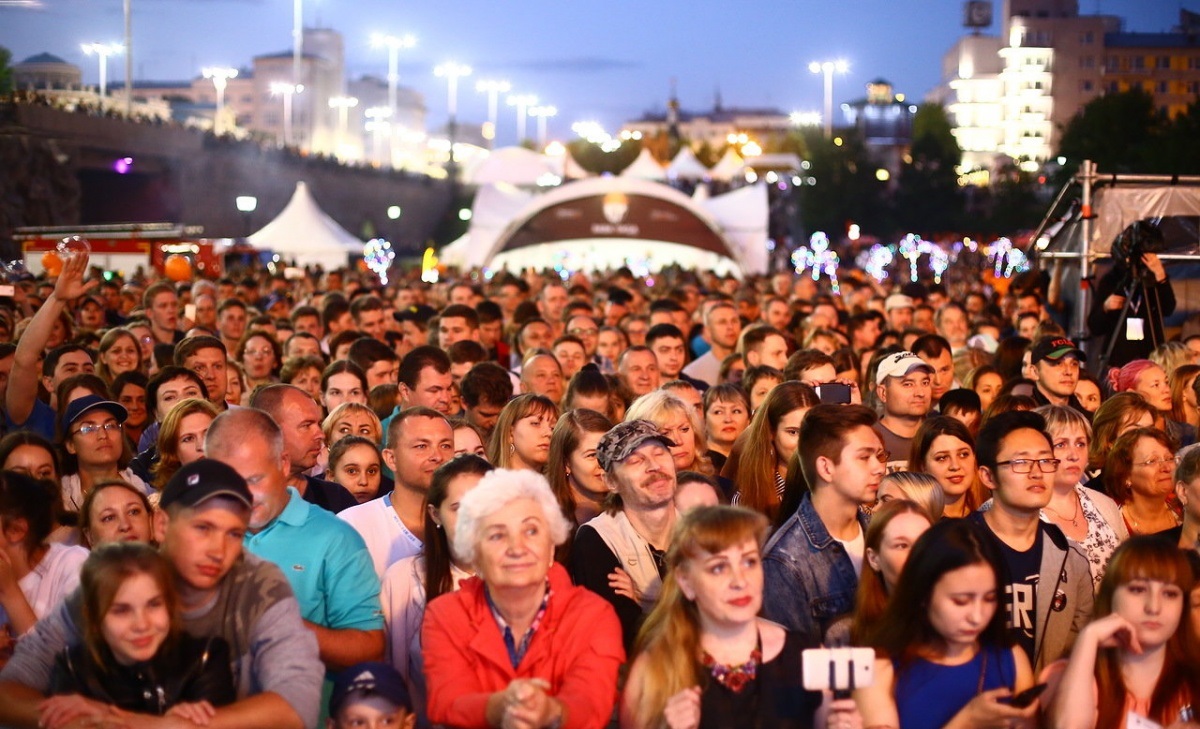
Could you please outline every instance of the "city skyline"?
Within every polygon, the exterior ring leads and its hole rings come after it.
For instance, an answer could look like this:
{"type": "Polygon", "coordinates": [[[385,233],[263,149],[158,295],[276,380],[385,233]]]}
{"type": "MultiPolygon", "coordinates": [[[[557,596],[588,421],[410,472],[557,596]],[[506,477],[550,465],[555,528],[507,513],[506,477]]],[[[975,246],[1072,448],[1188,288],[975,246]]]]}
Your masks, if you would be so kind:
{"type": "MultiPolygon", "coordinates": [[[[380,0],[365,0],[341,6],[329,0],[304,0],[305,26],[330,27],[344,35],[347,79],[387,75],[387,51],[370,47],[371,32],[415,35],[417,46],[402,51],[398,67],[400,83],[424,93],[431,130],[445,122],[448,101],[445,81],[434,77],[433,66],[451,59],[472,66],[473,74],[458,91],[458,116],[462,123],[479,123],[487,118],[487,98],[474,90],[475,79],[503,79],[512,83],[514,93],[534,94],[559,112],[548,124],[551,138],[569,139],[571,123],[597,120],[610,131],[646,112],[663,111],[673,82],[684,110],[710,110],[717,92],[727,107],[775,107],[785,112],[821,110],[822,80],[808,70],[809,61],[846,59],[850,71],[834,80],[836,104],[865,96],[865,83],[881,76],[917,103],[940,81],[942,56],[965,31],[961,26],[962,3],[955,0],[903,0],[891,3],[856,1],[831,6],[811,0],[777,3],[747,0],[716,9],[678,0],[553,3],[542,0],[493,4],[484,0],[445,0],[404,9],[380,0]]],[[[292,3],[287,0],[133,0],[134,80],[171,81],[198,77],[204,65],[251,66],[252,57],[291,49],[292,3]]],[[[45,51],[80,66],[86,84],[98,82],[98,64],[79,49],[82,42],[120,42],[123,31],[121,0],[45,0],[32,4],[0,4],[0,44],[13,51],[13,63],[45,51]]],[[[1182,3],[1141,4],[1133,0],[1084,0],[1079,11],[1123,16],[1128,32],[1166,32],[1176,25],[1182,3]]],[[[499,143],[515,142],[516,111],[502,106],[497,130],[499,143]]],[[[107,70],[110,90],[124,83],[124,61],[113,57],[107,70]]],[[[997,33],[1002,3],[995,2],[992,33],[997,33]]]]}

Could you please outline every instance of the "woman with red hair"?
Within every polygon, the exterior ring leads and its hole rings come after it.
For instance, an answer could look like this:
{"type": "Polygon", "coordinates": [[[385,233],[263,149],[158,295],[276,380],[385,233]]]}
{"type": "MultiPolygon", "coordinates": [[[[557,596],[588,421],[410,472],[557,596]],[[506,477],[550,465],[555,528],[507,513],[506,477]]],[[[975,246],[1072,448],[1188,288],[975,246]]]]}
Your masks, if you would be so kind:
{"type": "Polygon", "coordinates": [[[1180,448],[1196,442],[1196,431],[1194,425],[1180,422],[1171,419],[1173,404],[1170,382],[1166,371],[1159,365],[1147,359],[1138,359],[1130,362],[1120,368],[1111,368],[1107,377],[1109,386],[1113,393],[1132,391],[1138,393],[1152,405],[1157,412],[1155,426],[1166,432],[1180,448]]]}

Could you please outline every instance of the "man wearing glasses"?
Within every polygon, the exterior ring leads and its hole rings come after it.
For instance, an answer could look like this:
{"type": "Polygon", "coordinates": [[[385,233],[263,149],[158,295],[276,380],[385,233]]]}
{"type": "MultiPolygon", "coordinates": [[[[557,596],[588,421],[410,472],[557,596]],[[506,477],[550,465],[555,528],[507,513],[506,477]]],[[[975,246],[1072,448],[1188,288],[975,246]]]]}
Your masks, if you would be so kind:
{"type": "Polygon", "coordinates": [[[1069,541],[1057,526],[1040,520],[1039,513],[1050,501],[1054,473],[1061,463],[1055,457],[1042,415],[1024,410],[999,414],[986,422],[976,441],[976,455],[981,482],[992,492],[992,500],[969,518],[981,525],[983,535],[994,540],[1004,560],[1004,600],[1010,637],[1027,652],[1036,673],[1066,654],[1079,630],[1089,621],[1094,601],[1088,560],[1077,545],[1069,541]]]}

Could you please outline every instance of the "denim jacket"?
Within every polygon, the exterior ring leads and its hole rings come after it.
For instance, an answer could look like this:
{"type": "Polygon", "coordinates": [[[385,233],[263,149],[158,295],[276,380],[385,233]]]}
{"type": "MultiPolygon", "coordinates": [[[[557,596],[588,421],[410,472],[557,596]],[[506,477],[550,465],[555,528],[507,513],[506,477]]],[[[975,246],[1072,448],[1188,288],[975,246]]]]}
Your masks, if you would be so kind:
{"type": "MultiPolygon", "coordinates": [[[[820,643],[827,629],[837,618],[853,611],[858,578],[851,561],[842,544],[831,536],[813,506],[810,494],[806,494],[797,510],[774,534],[764,548],[764,591],[763,616],[782,625],[787,629],[804,633],[814,644],[820,643]]],[[[864,534],[868,523],[868,515],[860,511],[858,518],[864,534]]]]}

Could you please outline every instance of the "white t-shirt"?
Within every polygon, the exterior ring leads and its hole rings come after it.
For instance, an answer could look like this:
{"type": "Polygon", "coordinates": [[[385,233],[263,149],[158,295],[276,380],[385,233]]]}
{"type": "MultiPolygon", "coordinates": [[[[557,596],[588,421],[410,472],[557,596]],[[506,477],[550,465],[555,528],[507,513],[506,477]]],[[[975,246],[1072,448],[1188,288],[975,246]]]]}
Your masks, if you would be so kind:
{"type": "Polygon", "coordinates": [[[390,493],[342,511],[337,516],[349,523],[363,537],[378,576],[382,580],[388,567],[405,558],[420,554],[423,549],[422,539],[408,530],[392,506],[390,493]]]}
{"type": "Polygon", "coordinates": [[[862,567],[864,559],[865,547],[865,540],[863,532],[860,525],[857,536],[854,539],[847,541],[838,540],[843,546],[853,565],[857,577],[861,577],[862,567]]]}
{"type": "MultiPolygon", "coordinates": [[[[81,567],[89,554],[88,550],[80,546],[71,546],[53,542],[44,556],[37,566],[18,583],[27,601],[39,620],[53,609],[68,595],[78,587],[81,567]]],[[[7,625],[10,619],[4,610],[0,607],[0,625],[7,625]]]]}

